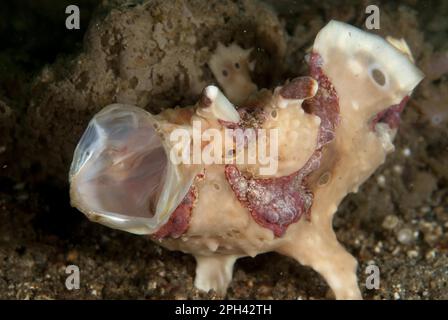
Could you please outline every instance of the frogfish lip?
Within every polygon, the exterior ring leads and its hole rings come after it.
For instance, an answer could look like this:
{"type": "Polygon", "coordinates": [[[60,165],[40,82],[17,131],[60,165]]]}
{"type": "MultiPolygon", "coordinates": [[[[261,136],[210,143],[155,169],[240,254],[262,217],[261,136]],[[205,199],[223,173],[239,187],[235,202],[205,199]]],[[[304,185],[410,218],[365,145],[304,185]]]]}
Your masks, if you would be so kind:
{"type": "Polygon", "coordinates": [[[168,147],[162,134],[157,131],[158,126],[156,117],[142,109],[128,105],[114,104],[105,108],[93,117],[76,147],[69,174],[71,203],[93,221],[118,229],[137,234],[153,234],[164,224],[188,192],[195,176],[194,170],[184,170],[179,166],[174,165],[168,158],[168,147]]]}

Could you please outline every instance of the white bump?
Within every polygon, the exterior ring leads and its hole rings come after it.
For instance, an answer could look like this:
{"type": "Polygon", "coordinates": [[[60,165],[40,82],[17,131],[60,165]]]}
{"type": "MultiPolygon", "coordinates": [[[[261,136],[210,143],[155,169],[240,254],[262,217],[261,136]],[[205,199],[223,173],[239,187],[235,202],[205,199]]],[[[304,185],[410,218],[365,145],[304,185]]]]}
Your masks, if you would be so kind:
{"type": "Polygon", "coordinates": [[[405,157],[409,157],[411,155],[411,151],[410,148],[406,147],[407,148],[404,148],[402,152],[405,157]]]}
{"type": "Polygon", "coordinates": [[[211,85],[205,88],[205,93],[207,97],[213,101],[215,100],[219,92],[219,89],[215,86],[211,85]]]}
{"type": "Polygon", "coordinates": [[[240,116],[239,114],[233,105],[225,96],[219,89],[218,87],[212,85],[205,88],[204,93],[207,98],[211,100],[211,106],[204,109],[198,109],[197,112],[199,115],[207,117],[207,113],[209,117],[211,115],[217,119],[230,122],[237,123],[240,121],[240,116]]]}
{"type": "Polygon", "coordinates": [[[357,61],[354,59],[352,59],[348,61],[348,66],[353,73],[353,74],[358,75],[362,73],[364,69],[362,65],[357,61]]]}
{"type": "Polygon", "coordinates": [[[395,165],[393,168],[394,172],[398,174],[401,174],[403,171],[403,167],[399,165],[395,165]]]}
{"type": "Polygon", "coordinates": [[[379,175],[377,179],[377,182],[380,187],[385,187],[386,183],[386,179],[384,175],[379,175]]]}

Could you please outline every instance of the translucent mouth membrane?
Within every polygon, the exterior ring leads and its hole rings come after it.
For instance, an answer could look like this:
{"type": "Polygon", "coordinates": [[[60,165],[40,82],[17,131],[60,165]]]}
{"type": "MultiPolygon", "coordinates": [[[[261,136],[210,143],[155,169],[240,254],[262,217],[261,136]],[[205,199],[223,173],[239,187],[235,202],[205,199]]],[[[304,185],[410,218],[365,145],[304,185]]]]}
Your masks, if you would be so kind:
{"type": "Polygon", "coordinates": [[[153,233],[164,223],[168,220],[170,212],[179,204],[187,192],[190,185],[180,183],[179,175],[176,169],[168,159],[165,147],[161,136],[155,129],[152,115],[141,109],[131,106],[115,104],[105,108],[96,115],[90,122],[75,151],[69,175],[70,181],[72,204],[82,211],[91,219],[114,228],[121,229],[135,233],[153,233]]]}

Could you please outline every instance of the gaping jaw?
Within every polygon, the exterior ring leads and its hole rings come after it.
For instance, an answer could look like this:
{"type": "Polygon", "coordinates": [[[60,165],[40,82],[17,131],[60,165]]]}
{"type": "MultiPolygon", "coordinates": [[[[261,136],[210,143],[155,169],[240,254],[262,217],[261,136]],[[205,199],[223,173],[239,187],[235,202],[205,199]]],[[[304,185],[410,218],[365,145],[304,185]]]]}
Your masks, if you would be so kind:
{"type": "Polygon", "coordinates": [[[77,207],[92,220],[111,227],[138,234],[152,234],[168,221],[170,215],[182,201],[188,192],[195,174],[180,173],[181,169],[169,160],[166,151],[167,147],[157,131],[154,118],[144,110],[130,106],[115,104],[104,109],[91,120],[75,151],[70,171],[71,199],[73,205],[77,207]]]}

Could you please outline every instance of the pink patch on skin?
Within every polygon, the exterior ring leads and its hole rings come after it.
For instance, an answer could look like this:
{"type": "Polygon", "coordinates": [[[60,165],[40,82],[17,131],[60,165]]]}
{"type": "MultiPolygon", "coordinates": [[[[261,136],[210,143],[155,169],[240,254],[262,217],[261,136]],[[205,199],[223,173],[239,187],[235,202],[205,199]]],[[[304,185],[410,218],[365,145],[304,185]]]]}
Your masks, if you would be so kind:
{"type": "Polygon", "coordinates": [[[314,83],[313,78],[309,77],[299,77],[293,79],[282,87],[279,92],[282,97],[286,99],[306,99],[312,97],[314,93],[314,83]]]}
{"type": "Polygon", "coordinates": [[[225,168],[225,174],[227,179],[239,201],[249,210],[252,216],[257,223],[273,231],[276,237],[282,236],[286,230],[287,226],[296,221],[301,217],[303,213],[308,211],[310,206],[308,205],[312,200],[312,194],[305,193],[305,190],[301,190],[297,173],[284,177],[268,179],[249,179],[243,176],[235,165],[227,165],[225,168]]]}
{"type": "Polygon", "coordinates": [[[175,210],[174,210],[169,219],[157,232],[152,235],[155,239],[162,239],[167,237],[178,238],[188,230],[189,224],[191,216],[193,206],[196,199],[196,190],[194,186],[192,186],[187,194],[182,201],[175,210]]]}
{"type": "Polygon", "coordinates": [[[320,148],[334,139],[334,134],[336,127],[339,123],[339,100],[335,89],[331,82],[321,69],[323,61],[319,54],[313,51],[310,56],[310,76],[314,78],[318,82],[319,86],[317,93],[313,98],[304,101],[303,106],[304,110],[312,114],[319,116],[321,120],[318,142],[316,149],[320,149],[320,148]]]}
{"type": "Polygon", "coordinates": [[[227,121],[218,119],[218,122],[223,126],[230,129],[236,129],[240,127],[238,123],[234,122],[227,121]]]}
{"type": "Polygon", "coordinates": [[[302,215],[310,218],[312,204],[314,196],[307,183],[307,178],[311,173],[319,168],[322,155],[322,147],[334,139],[334,131],[339,122],[339,108],[338,97],[333,86],[322,70],[320,56],[316,53],[312,53],[310,59],[310,66],[311,76],[318,81],[319,87],[315,97],[305,100],[303,106],[306,111],[320,117],[321,121],[316,145],[316,149],[302,168],[291,175],[277,178],[260,179],[248,178],[243,175],[235,165],[226,165],[225,170],[226,178],[238,200],[247,208],[255,221],[262,226],[272,230],[276,237],[282,236],[289,225],[299,220],[302,215]]]}
{"type": "Polygon", "coordinates": [[[397,129],[400,123],[400,116],[405,107],[405,106],[409,99],[409,96],[405,96],[399,104],[395,105],[392,106],[378,113],[374,118],[371,123],[371,128],[373,131],[377,123],[381,122],[383,123],[387,123],[391,129],[397,129]]]}

